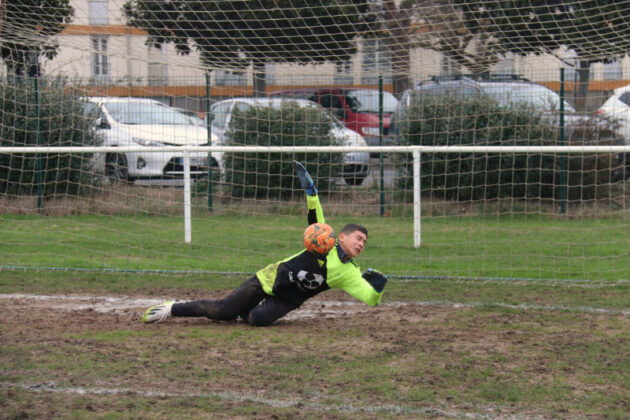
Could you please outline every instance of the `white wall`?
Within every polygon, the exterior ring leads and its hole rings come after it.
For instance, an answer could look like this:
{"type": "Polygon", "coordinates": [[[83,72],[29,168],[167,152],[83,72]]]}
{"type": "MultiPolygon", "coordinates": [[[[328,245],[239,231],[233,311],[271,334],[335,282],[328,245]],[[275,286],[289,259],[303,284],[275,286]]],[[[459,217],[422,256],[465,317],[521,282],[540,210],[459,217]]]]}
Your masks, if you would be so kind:
{"type": "MultiPolygon", "coordinates": [[[[43,61],[44,74],[62,74],[88,79],[92,77],[92,49],[90,37],[99,31],[108,33],[108,47],[110,66],[110,78],[113,83],[119,83],[123,80],[133,84],[144,84],[149,73],[149,64],[151,60],[164,64],[171,84],[190,84],[201,85],[205,83],[205,72],[200,63],[199,56],[194,50],[189,56],[183,56],[176,53],[173,45],[166,45],[166,52],[152,54],[149,60],[149,48],[145,45],[146,35],[120,33],[122,29],[137,33],[137,31],[125,27],[125,22],[120,11],[125,0],[108,0],[109,24],[101,27],[89,27],[89,9],[88,0],[70,0],[75,10],[74,29],[81,25],[87,31],[69,36],[67,31],[57,37],[61,48],[57,57],[50,62],[43,61]]],[[[335,63],[326,63],[318,65],[304,65],[281,63],[271,65],[274,75],[271,84],[334,84],[336,68],[335,63]]],[[[535,81],[552,80],[559,80],[559,70],[562,63],[552,56],[531,56],[514,58],[514,72],[535,81]]],[[[419,49],[411,52],[411,79],[417,81],[441,73],[441,55],[433,51],[419,49]]],[[[359,52],[352,61],[351,75],[354,79],[354,83],[360,83],[362,77],[360,45],[359,52]]],[[[601,79],[604,73],[603,65],[594,65],[594,79],[601,79]]],[[[630,77],[630,59],[626,58],[623,62],[623,77],[630,77]]],[[[251,82],[251,66],[247,71],[246,80],[251,82]]]]}

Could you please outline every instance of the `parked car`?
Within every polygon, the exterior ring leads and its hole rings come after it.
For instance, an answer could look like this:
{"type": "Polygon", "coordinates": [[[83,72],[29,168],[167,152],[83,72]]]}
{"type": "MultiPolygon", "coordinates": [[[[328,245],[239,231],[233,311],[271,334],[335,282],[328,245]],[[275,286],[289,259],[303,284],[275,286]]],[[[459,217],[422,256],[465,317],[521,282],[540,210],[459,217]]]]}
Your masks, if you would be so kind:
{"type": "MultiPolygon", "coordinates": [[[[319,107],[316,103],[302,99],[276,98],[256,98],[244,97],[225,100],[216,103],[211,106],[211,113],[213,117],[211,127],[213,138],[216,136],[218,144],[226,144],[226,135],[234,110],[245,111],[252,107],[279,107],[283,104],[293,103],[301,107],[319,107]]],[[[346,183],[352,185],[360,185],[367,176],[369,169],[369,152],[350,152],[344,154],[342,172],[342,176],[346,183]]],[[[335,118],[332,135],[338,139],[339,143],[345,146],[367,146],[363,137],[357,133],[347,128],[335,118]]],[[[221,152],[216,156],[223,170],[223,156],[221,152]]]]}
{"type": "MultiPolygon", "coordinates": [[[[411,100],[414,95],[460,95],[466,97],[472,97],[478,95],[486,95],[498,101],[500,105],[507,107],[513,104],[522,103],[532,106],[542,112],[544,120],[550,121],[552,125],[559,126],[559,113],[561,98],[557,93],[547,87],[513,75],[489,75],[485,74],[481,76],[475,75],[464,75],[436,76],[418,83],[412,88],[404,92],[394,113],[393,120],[390,125],[390,133],[393,138],[391,142],[399,142],[396,121],[402,117],[411,100]]],[[[563,104],[565,113],[565,133],[567,138],[573,135],[576,130],[584,130],[591,126],[590,131],[599,133],[598,128],[592,125],[600,125],[599,121],[586,113],[579,113],[565,100],[563,104]]],[[[601,124],[603,129],[606,124],[601,124]]]]}
{"type": "Polygon", "coordinates": [[[598,109],[597,113],[612,119],[617,123],[616,131],[623,139],[626,144],[630,144],[630,84],[622,87],[615,89],[612,96],[604,102],[604,104],[598,109]]]}
{"type": "Polygon", "coordinates": [[[204,126],[204,119],[202,118],[196,113],[192,111],[186,109],[180,108],[174,108],[176,107],[172,108],[181,113],[188,118],[192,125],[204,126]]]}
{"type": "MultiPolygon", "coordinates": [[[[85,114],[95,119],[94,129],[103,146],[162,146],[207,145],[208,141],[207,130],[202,126],[192,124],[189,118],[178,111],[155,100],[142,98],[118,97],[85,97],[85,114]]],[[[96,154],[94,158],[94,165],[96,172],[106,175],[112,181],[120,180],[129,181],[139,178],[183,177],[183,152],[131,152],[96,154]]],[[[210,164],[219,167],[214,153],[209,160],[208,153],[190,153],[191,177],[198,177],[206,175],[210,164]]]]}
{"type": "MultiPolygon", "coordinates": [[[[373,146],[379,146],[379,91],[375,89],[333,88],[301,88],[295,89],[276,90],[269,93],[270,97],[280,97],[306,99],[317,103],[329,110],[348,128],[362,135],[368,145],[373,146]]],[[[399,101],[389,92],[383,92],[383,145],[390,145],[388,134],[391,117],[399,101]]]]}
{"type": "MultiPolygon", "coordinates": [[[[597,114],[603,117],[608,118],[614,123],[614,131],[626,145],[630,145],[630,84],[622,87],[615,89],[612,96],[604,102],[604,104],[597,110],[597,114]]],[[[624,179],[630,178],[630,153],[624,153],[619,155],[620,160],[624,163],[625,168],[624,179]]]]}

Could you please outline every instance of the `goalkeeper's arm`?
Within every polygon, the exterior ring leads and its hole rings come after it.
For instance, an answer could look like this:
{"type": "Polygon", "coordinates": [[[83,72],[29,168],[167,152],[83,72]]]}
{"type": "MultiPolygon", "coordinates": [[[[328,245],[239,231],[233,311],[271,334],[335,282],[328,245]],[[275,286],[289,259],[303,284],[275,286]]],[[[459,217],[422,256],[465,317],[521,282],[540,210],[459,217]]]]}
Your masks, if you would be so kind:
{"type": "Polygon", "coordinates": [[[332,278],[330,276],[327,280],[331,288],[338,288],[343,290],[360,301],[372,306],[379,304],[384,293],[385,284],[387,283],[387,277],[381,273],[373,269],[368,269],[363,275],[355,264],[343,264],[338,268],[344,272],[332,278]]]}
{"type": "Polygon", "coordinates": [[[308,224],[319,223],[325,223],[325,220],[322,208],[318,197],[317,190],[311,177],[302,164],[293,160],[292,165],[299,178],[300,182],[306,193],[308,213],[308,224]]]}

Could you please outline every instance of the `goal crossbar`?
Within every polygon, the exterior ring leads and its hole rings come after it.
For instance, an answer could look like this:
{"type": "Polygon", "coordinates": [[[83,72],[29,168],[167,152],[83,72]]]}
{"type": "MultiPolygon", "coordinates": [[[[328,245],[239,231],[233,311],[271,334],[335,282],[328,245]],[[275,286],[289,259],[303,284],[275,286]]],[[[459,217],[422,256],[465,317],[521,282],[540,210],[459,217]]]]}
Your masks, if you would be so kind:
{"type": "Polygon", "coordinates": [[[120,152],[214,152],[259,153],[334,153],[359,152],[382,153],[412,153],[416,152],[425,153],[569,153],[573,154],[588,153],[619,153],[630,152],[630,145],[598,146],[354,146],[217,146],[158,146],[150,147],[137,145],[139,146],[68,146],[52,147],[42,146],[20,147],[0,147],[0,153],[22,153],[26,154],[47,153],[97,153],[120,152]]]}

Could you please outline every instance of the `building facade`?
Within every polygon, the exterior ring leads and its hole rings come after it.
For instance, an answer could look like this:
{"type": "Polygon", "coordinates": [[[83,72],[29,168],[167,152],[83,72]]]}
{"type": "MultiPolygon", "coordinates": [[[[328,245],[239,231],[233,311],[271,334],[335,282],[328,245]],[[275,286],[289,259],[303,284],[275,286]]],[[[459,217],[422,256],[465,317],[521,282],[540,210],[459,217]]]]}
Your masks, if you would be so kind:
{"type": "MultiPolygon", "coordinates": [[[[125,25],[121,10],[125,0],[71,0],[75,13],[74,21],[57,37],[60,47],[58,55],[52,60],[43,62],[43,72],[48,75],[61,74],[100,85],[153,86],[205,86],[208,69],[202,66],[197,52],[193,51],[188,55],[177,54],[172,44],[148,45],[145,31],[125,25]]],[[[284,63],[270,63],[265,67],[267,85],[363,84],[374,85],[381,74],[386,84],[391,81],[391,67],[387,48],[377,40],[359,40],[357,53],[350,61],[312,65],[303,65],[284,63]]],[[[493,71],[503,73],[514,73],[535,81],[544,82],[559,80],[559,68],[566,66],[566,81],[575,80],[575,70],[553,56],[509,56],[495,65],[493,71]]],[[[410,53],[412,82],[436,75],[465,71],[439,53],[431,50],[417,49],[410,53]]],[[[626,58],[613,64],[594,64],[591,70],[591,79],[598,81],[617,81],[620,86],[629,75],[630,60],[626,58]]],[[[252,67],[243,72],[234,72],[215,68],[210,74],[212,86],[246,86],[252,83],[252,67]]],[[[571,62],[570,52],[566,52],[565,61],[571,62]]]]}

